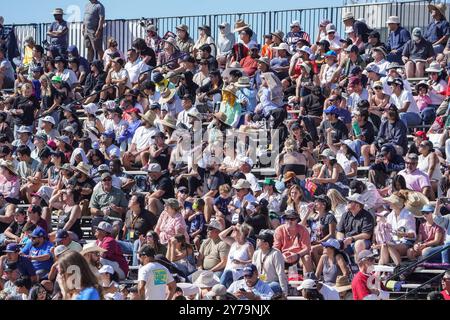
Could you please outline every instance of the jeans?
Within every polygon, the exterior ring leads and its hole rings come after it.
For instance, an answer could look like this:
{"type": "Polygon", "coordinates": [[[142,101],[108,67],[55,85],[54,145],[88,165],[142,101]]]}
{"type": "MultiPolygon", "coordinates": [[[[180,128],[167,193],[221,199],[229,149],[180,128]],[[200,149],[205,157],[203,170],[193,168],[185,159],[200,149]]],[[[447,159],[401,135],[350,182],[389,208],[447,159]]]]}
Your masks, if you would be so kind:
{"type": "Polygon", "coordinates": [[[233,282],[233,274],[232,270],[225,270],[220,278],[220,283],[226,287],[229,288],[233,282]]]}
{"type": "Polygon", "coordinates": [[[117,240],[117,242],[120,246],[123,253],[125,254],[132,255],[132,265],[134,266],[138,266],[138,261],[137,254],[139,246],[139,240],[135,240],[134,242],[127,241],[117,240]]]}
{"type": "Polygon", "coordinates": [[[436,111],[438,106],[430,105],[423,110],[422,109],[421,116],[422,120],[425,125],[431,125],[434,121],[436,117],[436,111]]]}
{"type": "MultiPolygon", "coordinates": [[[[450,249],[444,250],[446,251],[441,252],[441,256],[437,255],[435,256],[427,262],[432,262],[441,263],[439,262],[445,263],[449,263],[449,259],[450,249]]],[[[440,246],[437,246],[427,250],[425,257],[432,255],[432,254],[441,250],[445,247],[450,245],[450,241],[447,241],[447,242],[440,246]]]]}
{"type": "Polygon", "coordinates": [[[275,294],[282,294],[283,292],[281,287],[279,283],[277,282],[273,282],[269,283],[269,285],[274,293],[275,294]]]}
{"type": "Polygon", "coordinates": [[[404,112],[399,114],[400,118],[405,124],[407,126],[416,126],[421,125],[422,121],[422,119],[419,114],[412,112],[404,112]]]}

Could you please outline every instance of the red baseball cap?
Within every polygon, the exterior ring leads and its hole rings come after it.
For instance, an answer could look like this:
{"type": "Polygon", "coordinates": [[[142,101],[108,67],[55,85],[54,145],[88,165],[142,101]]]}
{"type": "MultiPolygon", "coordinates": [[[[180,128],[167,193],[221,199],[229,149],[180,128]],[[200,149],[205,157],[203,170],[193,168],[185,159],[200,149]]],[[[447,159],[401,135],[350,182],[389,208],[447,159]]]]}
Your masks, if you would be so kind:
{"type": "Polygon", "coordinates": [[[420,137],[425,140],[429,140],[428,139],[426,132],[422,131],[418,131],[414,134],[416,137],[420,137]]]}

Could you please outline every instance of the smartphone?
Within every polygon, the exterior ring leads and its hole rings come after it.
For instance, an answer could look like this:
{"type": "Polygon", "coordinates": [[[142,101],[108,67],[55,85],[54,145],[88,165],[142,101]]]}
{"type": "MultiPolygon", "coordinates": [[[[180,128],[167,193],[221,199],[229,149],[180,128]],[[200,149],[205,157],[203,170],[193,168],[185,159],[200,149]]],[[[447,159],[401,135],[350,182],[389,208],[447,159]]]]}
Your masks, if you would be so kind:
{"type": "Polygon", "coordinates": [[[247,292],[244,288],[240,288],[239,291],[241,292],[245,292],[243,293],[247,292]]]}
{"type": "Polygon", "coordinates": [[[443,205],[448,205],[450,203],[450,199],[448,198],[441,198],[440,200],[443,205]]]}

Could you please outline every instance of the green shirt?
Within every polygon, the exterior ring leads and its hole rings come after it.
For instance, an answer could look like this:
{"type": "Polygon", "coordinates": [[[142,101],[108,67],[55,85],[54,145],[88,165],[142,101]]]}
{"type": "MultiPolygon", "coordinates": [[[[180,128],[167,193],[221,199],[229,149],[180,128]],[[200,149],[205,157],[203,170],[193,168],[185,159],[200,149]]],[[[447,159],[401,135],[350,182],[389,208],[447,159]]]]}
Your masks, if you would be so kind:
{"type": "Polygon", "coordinates": [[[224,102],[222,102],[220,108],[220,112],[222,112],[227,115],[227,119],[226,123],[232,127],[235,128],[238,126],[242,111],[242,108],[240,104],[236,102],[232,108],[228,103],[224,102]]]}
{"type": "MultiPolygon", "coordinates": [[[[115,206],[126,208],[129,202],[126,200],[125,193],[118,189],[112,186],[112,190],[108,193],[103,190],[103,186],[99,187],[94,189],[93,193],[91,198],[89,207],[104,211],[108,207],[112,204],[117,205],[115,206]]],[[[122,218],[122,214],[119,213],[111,209],[110,216],[114,218],[122,218]]]]}

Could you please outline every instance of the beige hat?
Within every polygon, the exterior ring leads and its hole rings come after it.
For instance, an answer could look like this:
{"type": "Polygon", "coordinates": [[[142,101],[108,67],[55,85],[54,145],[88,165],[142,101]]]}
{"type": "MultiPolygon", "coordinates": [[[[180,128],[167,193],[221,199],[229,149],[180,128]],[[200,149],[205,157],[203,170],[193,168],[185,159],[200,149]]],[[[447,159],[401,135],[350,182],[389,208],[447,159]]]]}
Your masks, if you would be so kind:
{"type": "Polygon", "coordinates": [[[176,92],[176,90],[167,88],[161,93],[161,96],[159,102],[161,104],[167,103],[175,96],[176,92]]]}
{"type": "Polygon", "coordinates": [[[168,113],[164,118],[164,119],[160,121],[161,124],[165,126],[169,127],[173,129],[176,129],[176,126],[177,120],[170,115],[168,113]]]}
{"type": "Polygon", "coordinates": [[[12,162],[13,161],[9,161],[1,160],[0,162],[0,166],[5,168],[9,170],[12,174],[17,175],[19,175],[18,174],[14,165],[12,162]]]}
{"type": "Polygon", "coordinates": [[[192,108],[188,113],[188,116],[193,117],[199,120],[203,120],[201,118],[201,114],[199,112],[196,108],[192,108]]]}
{"type": "Polygon", "coordinates": [[[170,44],[176,49],[178,49],[178,46],[175,38],[171,37],[167,38],[169,39],[165,39],[161,40],[163,41],[170,44]]]}
{"type": "Polygon", "coordinates": [[[187,297],[199,294],[200,293],[200,289],[197,285],[190,283],[177,283],[177,287],[181,289],[183,293],[183,296],[187,297]]]}
{"type": "Polygon", "coordinates": [[[345,21],[350,19],[354,19],[354,16],[352,12],[345,12],[342,16],[342,21],[345,21]]]}
{"type": "Polygon", "coordinates": [[[85,245],[84,244],[82,251],[80,252],[83,256],[84,255],[88,253],[95,252],[103,253],[107,251],[107,250],[104,249],[99,247],[95,242],[91,242],[85,245]]]}
{"type": "Polygon", "coordinates": [[[234,186],[233,184],[233,188],[238,190],[245,189],[249,189],[251,188],[251,184],[245,179],[239,179],[237,183],[234,186]]]}
{"type": "Polygon", "coordinates": [[[388,18],[386,22],[386,24],[400,24],[400,18],[397,16],[392,16],[388,17],[388,18]]]}
{"type": "Polygon", "coordinates": [[[392,204],[398,206],[404,206],[405,202],[403,199],[394,194],[393,194],[386,198],[384,198],[384,201],[390,204],[392,204]]]}
{"type": "Polygon", "coordinates": [[[412,191],[408,191],[408,195],[407,199],[405,203],[405,207],[416,217],[420,217],[424,214],[422,214],[422,209],[424,205],[429,204],[429,199],[423,194],[419,192],[412,191]]]}
{"type": "Polygon", "coordinates": [[[227,124],[227,117],[225,113],[222,112],[218,112],[214,114],[214,117],[221,122],[227,124]]]}
{"type": "Polygon", "coordinates": [[[428,7],[429,11],[436,10],[440,12],[443,17],[447,16],[446,15],[446,13],[447,7],[445,3],[440,3],[436,4],[429,4],[428,7]]]}
{"type": "Polygon", "coordinates": [[[287,43],[282,43],[277,47],[273,47],[274,50],[283,50],[287,51],[288,54],[291,54],[290,47],[287,43]]]}
{"type": "Polygon", "coordinates": [[[336,282],[335,287],[336,291],[341,292],[347,291],[352,289],[350,280],[349,280],[348,276],[345,276],[341,275],[336,278],[336,282]]]}
{"type": "Polygon", "coordinates": [[[235,26],[234,32],[239,32],[247,28],[250,28],[250,25],[248,25],[243,21],[245,20],[240,19],[236,21],[235,26]]]}
{"type": "Polygon", "coordinates": [[[54,8],[53,15],[64,15],[64,13],[63,9],[59,8],[56,8],[55,10],[54,8]]]}
{"type": "Polygon", "coordinates": [[[140,114],[141,118],[145,121],[149,123],[153,126],[156,119],[156,114],[151,110],[150,110],[144,114],[140,114]]]}
{"type": "Polygon", "coordinates": [[[234,95],[235,96],[237,96],[237,92],[238,90],[234,84],[231,84],[227,86],[222,89],[222,91],[225,91],[230,93],[234,95]]]}
{"type": "Polygon", "coordinates": [[[284,33],[280,30],[275,31],[277,32],[273,32],[270,34],[278,38],[282,41],[284,40],[284,33]]]}
{"type": "Polygon", "coordinates": [[[88,165],[82,162],[81,162],[75,167],[75,171],[76,170],[88,176],[90,175],[90,171],[91,167],[88,165]]]}
{"type": "Polygon", "coordinates": [[[250,78],[248,77],[242,77],[240,78],[239,78],[237,83],[235,85],[236,87],[241,88],[247,88],[251,87],[250,80],[250,78]]]}
{"type": "Polygon", "coordinates": [[[189,31],[189,27],[185,24],[181,24],[177,26],[176,29],[178,30],[182,30],[187,32],[189,31]]]}
{"type": "Polygon", "coordinates": [[[211,288],[220,283],[220,279],[212,271],[208,270],[199,270],[192,274],[192,283],[202,289],[203,288],[211,288]]]}

